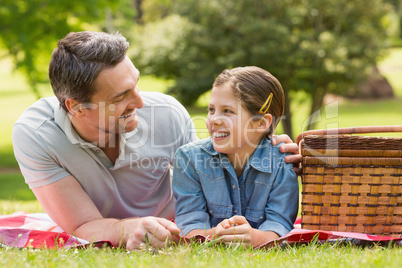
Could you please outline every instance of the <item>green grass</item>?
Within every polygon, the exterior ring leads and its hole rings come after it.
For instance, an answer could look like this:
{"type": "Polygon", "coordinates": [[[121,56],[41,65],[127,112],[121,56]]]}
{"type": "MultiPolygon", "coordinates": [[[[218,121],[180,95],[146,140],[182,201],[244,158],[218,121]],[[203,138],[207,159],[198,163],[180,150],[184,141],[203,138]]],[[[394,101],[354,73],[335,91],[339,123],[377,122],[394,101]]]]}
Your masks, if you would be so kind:
{"type": "Polygon", "coordinates": [[[189,245],[176,245],[161,251],[157,254],[146,252],[129,252],[122,249],[115,249],[107,248],[99,249],[90,247],[86,249],[39,250],[29,249],[17,249],[7,248],[0,251],[0,263],[5,267],[173,267],[177,268],[186,267],[248,267],[252,268],[263,267],[352,267],[400,267],[402,263],[402,249],[397,247],[387,247],[375,246],[368,248],[363,248],[350,245],[333,245],[329,244],[321,245],[313,244],[294,247],[275,248],[254,250],[237,247],[226,247],[218,245],[207,246],[203,244],[193,243],[189,245]]]}
{"type": "Polygon", "coordinates": [[[23,200],[21,201],[30,200],[36,200],[34,195],[25,182],[21,174],[13,172],[3,172],[0,177],[0,183],[1,187],[0,196],[0,200],[23,200]]]}
{"type": "MultiPolygon", "coordinates": [[[[402,263],[402,247],[391,247],[375,245],[368,247],[359,247],[348,244],[328,244],[320,245],[313,242],[309,245],[287,246],[274,248],[253,250],[239,247],[227,247],[194,242],[187,245],[174,245],[154,254],[147,252],[129,252],[123,249],[104,248],[100,249],[90,247],[86,249],[56,249],[44,250],[23,248],[25,249],[0,248],[0,266],[5,267],[109,267],[173,267],[177,268],[194,267],[308,267],[351,267],[355,268],[378,267],[400,267],[402,263]]],[[[5,201],[0,201],[0,214],[9,214],[19,210],[33,213],[44,212],[37,201],[5,201]]]]}

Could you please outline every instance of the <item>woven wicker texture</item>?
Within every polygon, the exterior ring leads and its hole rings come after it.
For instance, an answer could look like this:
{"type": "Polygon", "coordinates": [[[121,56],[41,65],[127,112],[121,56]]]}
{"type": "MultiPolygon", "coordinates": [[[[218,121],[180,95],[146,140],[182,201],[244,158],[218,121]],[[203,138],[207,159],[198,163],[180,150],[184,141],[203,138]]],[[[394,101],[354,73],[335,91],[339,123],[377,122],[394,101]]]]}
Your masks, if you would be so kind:
{"type": "Polygon", "coordinates": [[[301,143],[303,172],[302,177],[302,228],[309,229],[350,232],[355,232],[378,235],[402,236],[402,138],[389,138],[336,135],[308,135],[301,143]]]}
{"type": "Polygon", "coordinates": [[[317,135],[312,135],[304,137],[304,142],[309,148],[314,149],[321,149],[323,148],[330,149],[347,150],[355,147],[358,150],[397,150],[402,151],[402,138],[380,137],[353,136],[348,136],[344,135],[340,136],[336,135],[321,136],[317,135]]]}

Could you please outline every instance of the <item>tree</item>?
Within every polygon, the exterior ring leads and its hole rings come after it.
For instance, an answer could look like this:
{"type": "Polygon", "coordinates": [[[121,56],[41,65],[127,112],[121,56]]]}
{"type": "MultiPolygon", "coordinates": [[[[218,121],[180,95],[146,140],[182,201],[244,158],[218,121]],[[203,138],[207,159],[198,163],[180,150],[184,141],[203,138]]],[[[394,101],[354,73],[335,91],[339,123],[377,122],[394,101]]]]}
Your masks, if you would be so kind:
{"type": "MultiPolygon", "coordinates": [[[[146,25],[138,39],[138,44],[133,56],[137,65],[159,76],[175,79],[175,84],[169,91],[174,94],[186,105],[194,103],[200,95],[210,89],[214,79],[223,69],[237,66],[256,65],[269,71],[280,80],[285,90],[286,104],[285,111],[286,119],[282,122],[286,133],[292,136],[289,92],[303,90],[309,94],[311,101],[310,113],[314,114],[322,105],[324,95],[328,92],[342,92],[350,85],[364,78],[371,66],[373,66],[385,47],[385,27],[382,20],[387,11],[387,7],[382,0],[274,0],[248,0],[230,1],[208,0],[201,1],[193,0],[179,0],[173,10],[182,17],[173,21],[171,16],[151,25],[146,25]]],[[[313,116],[309,127],[313,127],[313,116]]]]}
{"type": "MultiPolygon", "coordinates": [[[[101,24],[105,22],[105,14],[106,10],[111,10],[115,13],[123,10],[127,10],[130,2],[129,0],[111,1],[113,0],[88,0],[84,1],[76,0],[61,0],[55,1],[33,0],[2,0],[0,7],[0,47],[4,47],[14,60],[16,70],[19,69],[26,75],[28,82],[37,98],[39,98],[40,94],[37,88],[38,83],[42,81],[47,81],[47,68],[50,58],[52,49],[56,46],[56,41],[65,36],[68,32],[86,29],[99,29],[89,23],[97,23],[101,24]]],[[[124,15],[130,14],[125,11],[124,15]]]]}

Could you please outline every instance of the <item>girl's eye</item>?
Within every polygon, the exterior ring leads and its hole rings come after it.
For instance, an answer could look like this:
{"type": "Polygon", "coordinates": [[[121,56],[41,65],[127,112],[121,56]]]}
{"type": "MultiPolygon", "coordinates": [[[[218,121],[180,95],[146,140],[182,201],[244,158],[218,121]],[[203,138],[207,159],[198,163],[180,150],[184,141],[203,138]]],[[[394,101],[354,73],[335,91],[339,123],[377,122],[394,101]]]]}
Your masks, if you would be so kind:
{"type": "Polygon", "coordinates": [[[209,107],[208,110],[209,113],[213,113],[214,112],[214,108],[209,107]]]}
{"type": "Polygon", "coordinates": [[[224,113],[232,113],[232,111],[228,109],[226,109],[225,108],[224,113]]]}

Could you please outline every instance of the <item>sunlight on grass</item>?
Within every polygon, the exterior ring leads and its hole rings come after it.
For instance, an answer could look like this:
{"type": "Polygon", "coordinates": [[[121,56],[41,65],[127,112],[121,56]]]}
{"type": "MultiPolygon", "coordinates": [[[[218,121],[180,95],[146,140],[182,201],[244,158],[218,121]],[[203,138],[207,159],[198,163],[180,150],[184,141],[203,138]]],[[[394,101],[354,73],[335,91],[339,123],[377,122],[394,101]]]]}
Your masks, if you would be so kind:
{"type": "Polygon", "coordinates": [[[29,201],[1,200],[0,205],[0,215],[4,215],[11,214],[16,212],[21,211],[29,213],[44,213],[44,211],[39,202],[36,200],[29,201]]]}
{"type": "Polygon", "coordinates": [[[174,81],[172,80],[165,80],[157,78],[153,76],[147,75],[149,76],[140,76],[140,78],[138,84],[140,91],[159,92],[165,92],[168,87],[173,85],[174,81]]]}
{"type": "Polygon", "coordinates": [[[401,98],[402,98],[402,48],[393,48],[390,52],[390,53],[384,60],[379,63],[379,67],[380,71],[388,80],[392,86],[394,90],[395,95],[401,98]]]}

